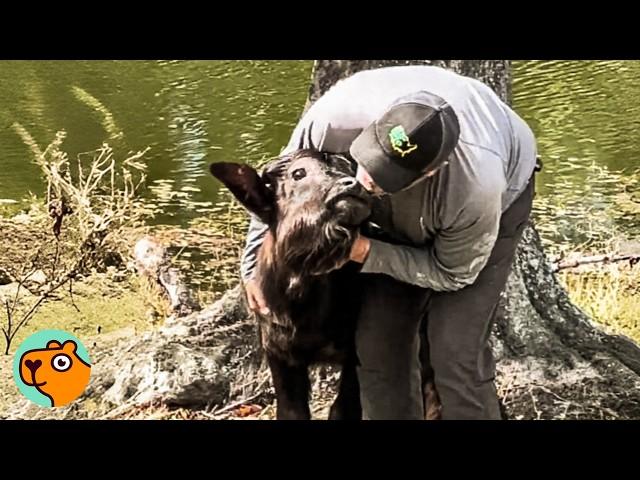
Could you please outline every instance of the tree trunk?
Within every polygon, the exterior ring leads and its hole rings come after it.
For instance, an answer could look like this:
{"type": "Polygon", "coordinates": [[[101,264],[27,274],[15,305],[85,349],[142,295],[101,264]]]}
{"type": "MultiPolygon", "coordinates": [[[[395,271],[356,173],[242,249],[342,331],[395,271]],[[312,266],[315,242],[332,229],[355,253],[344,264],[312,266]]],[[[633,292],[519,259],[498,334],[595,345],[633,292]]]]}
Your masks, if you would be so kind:
{"type": "MultiPolygon", "coordinates": [[[[508,418],[524,419],[579,418],[640,418],[640,347],[625,337],[607,335],[570,301],[553,273],[553,267],[544,254],[538,233],[532,225],[525,230],[499,309],[492,340],[497,363],[497,382],[500,396],[508,418]]],[[[108,401],[121,407],[157,400],[170,405],[204,407],[255,396],[265,391],[271,380],[256,350],[254,323],[247,312],[240,287],[228,291],[222,300],[198,313],[170,319],[160,331],[147,334],[142,338],[127,339],[100,351],[92,373],[92,380],[86,396],[108,401]]],[[[510,100],[510,63],[502,60],[348,61],[317,60],[314,65],[307,107],[337,81],[360,70],[407,63],[434,64],[474,77],[488,84],[506,101],[510,100]]],[[[332,389],[333,377],[324,369],[316,378],[315,393],[332,389]]]]}
{"type": "Polygon", "coordinates": [[[508,61],[493,61],[489,60],[481,61],[453,60],[420,60],[416,61],[398,60],[315,60],[308,98],[305,110],[335,83],[339,80],[347,77],[359,71],[387,66],[402,65],[432,65],[450,69],[459,73],[482,80],[501,96],[506,102],[511,102],[511,81],[510,66],[508,61]]]}

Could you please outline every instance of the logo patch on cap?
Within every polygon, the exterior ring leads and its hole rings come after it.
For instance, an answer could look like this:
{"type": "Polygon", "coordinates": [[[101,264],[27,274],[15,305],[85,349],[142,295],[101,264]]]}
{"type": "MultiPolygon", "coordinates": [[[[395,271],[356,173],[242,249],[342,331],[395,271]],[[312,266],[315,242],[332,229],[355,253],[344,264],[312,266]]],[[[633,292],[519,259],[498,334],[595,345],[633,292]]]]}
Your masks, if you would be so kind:
{"type": "Polygon", "coordinates": [[[402,125],[397,125],[390,130],[389,135],[390,142],[393,149],[399,153],[403,157],[407,154],[417,149],[418,146],[410,143],[410,140],[407,135],[402,125]]]}

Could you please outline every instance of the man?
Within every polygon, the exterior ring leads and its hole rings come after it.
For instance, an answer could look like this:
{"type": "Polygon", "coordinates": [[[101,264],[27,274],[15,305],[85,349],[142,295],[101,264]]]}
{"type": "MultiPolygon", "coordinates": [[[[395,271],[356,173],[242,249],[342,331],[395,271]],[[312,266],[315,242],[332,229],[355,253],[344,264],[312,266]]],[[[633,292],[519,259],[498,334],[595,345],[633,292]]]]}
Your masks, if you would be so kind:
{"type": "MultiPolygon", "coordinates": [[[[283,154],[302,147],[349,155],[358,164],[357,179],[378,198],[370,222],[352,248],[351,260],[360,263],[365,293],[356,336],[363,414],[366,419],[423,419],[419,355],[419,330],[424,324],[428,335],[435,385],[442,402],[442,419],[500,419],[499,406],[494,383],[495,365],[488,342],[496,306],[509,274],[515,250],[530,213],[534,187],[533,174],[536,163],[536,141],[530,128],[483,83],[433,66],[387,67],[358,73],[336,84],[308,110],[297,126],[283,154]]],[[[251,309],[269,312],[252,276],[257,252],[265,232],[265,226],[253,218],[242,262],[242,273],[251,309]]]]}

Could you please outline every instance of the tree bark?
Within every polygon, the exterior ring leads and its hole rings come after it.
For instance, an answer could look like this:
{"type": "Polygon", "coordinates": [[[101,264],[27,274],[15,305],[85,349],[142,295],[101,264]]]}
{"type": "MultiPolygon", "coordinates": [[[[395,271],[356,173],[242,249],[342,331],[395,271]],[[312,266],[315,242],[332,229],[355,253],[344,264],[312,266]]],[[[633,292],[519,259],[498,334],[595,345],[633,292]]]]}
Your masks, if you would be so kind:
{"type": "Polygon", "coordinates": [[[457,60],[324,60],[316,60],[314,64],[308,98],[305,110],[335,83],[341,79],[345,78],[359,71],[387,66],[408,65],[432,65],[450,69],[459,73],[479,79],[487,84],[505,100],[510,103],[511,99],[511,74],[509,62],[486,60],[479,61],[457,60]]]}
{"type": "MultiPolygon", "coordinates": [[[[607,418],[640,418],[640,348],[628,338],[605,333],[571,302],[553,272],[554,267],[545,256],[537,231],[532,224],[525,231],[506,287],[498,311],[492,342],[497,364],[497,386],[508,418],[522,419],[607,418]]],[[[100,352],[87,396],[108,401],[115,405],[137,404],[152,401],[199,408],[247,398],[267,390],[270,379],[256,349],[254,322],[247,312],[241,289],[237,287],[228,292],[222,300],[198,313],[180,318],[172,318],[160,331],[147,334],[142,338],[127,339],[100,352]]],[[[407,63],[438,65],[478,79],[486,83],[509,103],[511,94],[510,62],[502,60],[455,60],[387,61],[374,60],[340,61],[317,60],[314,65],[309,96],[305,109],[337,81],[360,70],[407,63]]],[[[333,378],[325,368],[316,377],[315,392],[333,388],[333,378]]]]}

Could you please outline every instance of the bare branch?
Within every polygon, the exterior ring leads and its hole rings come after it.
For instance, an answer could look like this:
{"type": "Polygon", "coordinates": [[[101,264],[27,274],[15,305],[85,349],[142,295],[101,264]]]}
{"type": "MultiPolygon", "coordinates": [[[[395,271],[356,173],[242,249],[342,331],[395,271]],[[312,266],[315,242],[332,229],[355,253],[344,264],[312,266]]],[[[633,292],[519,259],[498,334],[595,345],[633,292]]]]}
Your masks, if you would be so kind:
{"type": "Polygon", "coordinates": [[[73,278],[70,278],[69,283],[69,293],[71,301],[71,303],[75,310],[80,313],[80,310],[76,304],[74,300],[72,287],[73,285],[73,278]]]}
{"type": "Polygon", "coordinates": [[[17,332],[31,320],[46,299],[50,298],[52,293],[68,284],[71,302],[76,311],[80,311],[75,302],[73,291],[73,281],[81,274],[85,274],[101,264],[110,248],[118,248],[122,230],[138,223],[146,212],[137,205],[136,196],[146,177],[146,166],[139,161],[148,149],[130,155],[121,162],[116,162],[113,149],[106,143],[94,151],[77,154],[77,171],[71,168],[68,156],[61,148],[66,133],[59,132],[52,143],[42,152],[30,135],[21,125],[15,124],[14,129],[33,150],[35,163],[41,168],[47,186],[46,209],[55,219],[54,228],[55,244],[47,238],[37,247],[36,254],[22,267],[16,291],[11,300],[6,300],[7,321],[3,328],[8,349],[17,332]],[[40,288],[38,298],[23,315],[17,315],[24,296],[25,284],[38,269],[50,274],[47,283],[40,288]],[[85,157],[91,153],[91,163],[85,163],[85,157]]]}
{"type": "Polygon", "coordinates": [[[636,254],[617,255],[613,254],[607,254],[603,255],[586,256],[570,261],[562,261],[552,265],[552,271],[556,272],[563,269],[574,268],[581,265],[599,263],[611,263],[625,261],[629,261],[633,263],[640,261],[640,255],[636,254]]]}

